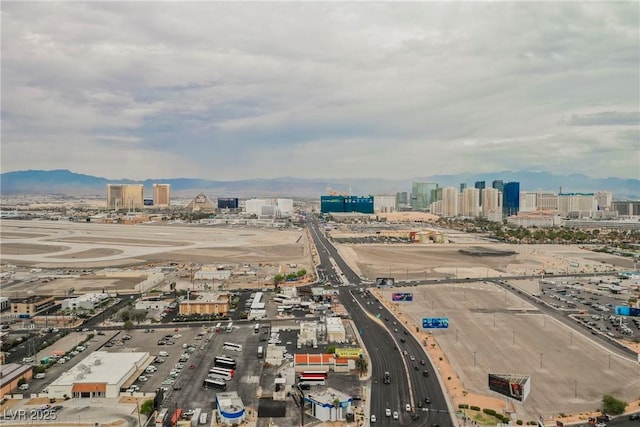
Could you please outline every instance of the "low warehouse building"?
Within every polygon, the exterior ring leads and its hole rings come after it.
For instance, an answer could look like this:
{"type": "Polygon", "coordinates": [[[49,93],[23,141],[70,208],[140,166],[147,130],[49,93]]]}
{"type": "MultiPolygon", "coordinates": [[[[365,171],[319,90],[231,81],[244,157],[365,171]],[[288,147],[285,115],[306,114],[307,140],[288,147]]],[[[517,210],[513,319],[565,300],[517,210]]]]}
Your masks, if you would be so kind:
{"type": "Polygon", "coordinates": [[[29,381],[32,377],[32,368],[30,365],[13,363],[2,365],[0,365],[0,398],[4,398],[4,396],[17,390],[20,380],[29,381]]]}
{"type": "Polygon", "coordinates": [[[316,418],[324,422],[329,421],[345,421],[347,414],[352,412],[351,405],[352,397],[335,389],[327,388],[316,392],[311,392],[305,395],[304,400],[311,405],[311,415],[316,418]]]}
{"type": "Polygon", "coordinates": [[[246,416],[246,411],[244,405],[237,392],[232,391],[230,392],[220,392],[216,394],[216,408],[219,414],[221,423],[229,425],[238,425],[242,423],[246,416]]]}
{"type": "Polygon", "coordinates": [[[113,398],[118,397],[123,384],[133,376],[139,375],[144,367],[148,364],[150,357],[149,352],[115,353],[111,353],[104,351],[95,351],[79,364],[63,374],[49,385],[49,398],[63,398],[67,396],[71,398],[96,398],[100,397],[113,398]]]}

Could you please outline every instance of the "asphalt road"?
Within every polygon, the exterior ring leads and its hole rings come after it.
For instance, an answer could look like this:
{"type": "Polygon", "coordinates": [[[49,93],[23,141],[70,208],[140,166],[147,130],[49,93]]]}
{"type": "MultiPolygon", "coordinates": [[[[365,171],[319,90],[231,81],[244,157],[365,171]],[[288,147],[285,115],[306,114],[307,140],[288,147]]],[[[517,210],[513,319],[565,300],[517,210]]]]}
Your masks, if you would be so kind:
{"type": "Polygon", "coordinates": [[[316,220],[311,218],[308,223],[311,235],[319,252],[321,278],[335,284],[341,284],[344,279],[357,287],[342,288],[339,297],[343,306],[347,307],[352,320],[358,329],[370,357],[372,376],[370,407],[370,414],[376,415],[378,424],[422,425],[447,427],[454,425],[452,415],[448,409],[447,400],[421,345],[410,333],[404,334],[404,326],[392,324],[394,317],[372,297],[366,298],[358,292],[346,292],[347,289],[354,290],[362,283],[361,278],[353,272],[334,247],[323,235],[316,220]],[[399,421],[385,416],[386,407],[399,413],[399,421]],[[389,371],[391,376],[391,384],[385,384],[382,380],[385,371],[389,371]],[[432,374],[427,378],[423,377],[422,372],[425,368],[432,374]],[[425,405],[424,398],[428,396],[432,403],[425,405]],[[405,404],[410,404],[410,411],[405,410],[405,404]],[[425,360],[425,365],[418,365],[421,359],[425,360]],[[412,414],[418,414],[420,418],[414,419],[412,414]],[[402,355],[402,350],[408,351],[406,356],[402,355]],[[394,328],[398,328],[398,333],[393,332],[394,328]],[[416,360],[410,361],[412,354],[416,360]],[[415,366],[420,366],[419,370],[415,371],[415,366]],[[424,408],[418,407],[419,401],[424,408]],[[335,269],[333,263],[338,267],[339,271],[335,269]],[[406,343],[400,342],[401,337],[406,343]],[[390,321],[385,321],[386,316],[390,321]]]}

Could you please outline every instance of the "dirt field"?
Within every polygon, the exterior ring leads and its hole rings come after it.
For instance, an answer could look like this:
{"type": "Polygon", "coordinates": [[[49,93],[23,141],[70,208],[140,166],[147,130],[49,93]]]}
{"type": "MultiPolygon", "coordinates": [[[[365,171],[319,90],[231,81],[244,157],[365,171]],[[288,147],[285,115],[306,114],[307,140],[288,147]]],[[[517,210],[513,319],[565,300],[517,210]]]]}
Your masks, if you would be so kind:
{"type": "Polygon", "coordinates": [[[294,229],[278,230],[243,227],[225,227],[132,225],[50,222],[7,221],[3,222],[1,233],[3,262],[21,266],[44,268],[92,268],[136,266],[167,262],[203,264],[247,263],[297,264],[301,268],[312,269],[311,259],[306,233],[294,229]]]}
{"type": "Polygon", "coordinates": [[[378,291],[383,300],[397,312],[402,312],[410,324],[421,325],[422,317],[449,317],[449,329],[432,331],[430,338],[435,339],[462,382],[464,390],[471,393],[499,396],[487,390],[487,374],[492,372],[531,375],[531,392],[525,403],[515,403],[516,418],[533,421],[540,415],[547,417],[556,416],[560,413],[573,414],[597,409],[605,391],[628,401],[639,399],[640,385],[640,364],[612,355],[602,347],[594,343],[589,337],[570,330],[552,318],[537,311],[536,307],[491,284],[477,282],[457,285],[438,285],[420,288],[408,287],[378,291]],[[415,301],[411,303],[391,303],[391,292],[413,292],[415,301]]]}
{"type": "Polygon", "coordinates": [[[398,280],[421,280],[439,278],[480,278],[490,276],[494,277],[503,275],[538,274],[542,272],[567,273],[600,272],[632,267],[629,260],[605,254],[600,254],[570,245],[538,245],[474,244],[468,245],[454,244],[396,245],[339,245],[340,253],[360,275],[372,280],[378,277],[394,277],[398,280]],[[476,256],[463,254],[459,251],[471,247],[488,247],[492,249],[518,252],[514,255],[502,256],[476,256]],[[580,267],[570,267],[576,261],[580,267]]]}

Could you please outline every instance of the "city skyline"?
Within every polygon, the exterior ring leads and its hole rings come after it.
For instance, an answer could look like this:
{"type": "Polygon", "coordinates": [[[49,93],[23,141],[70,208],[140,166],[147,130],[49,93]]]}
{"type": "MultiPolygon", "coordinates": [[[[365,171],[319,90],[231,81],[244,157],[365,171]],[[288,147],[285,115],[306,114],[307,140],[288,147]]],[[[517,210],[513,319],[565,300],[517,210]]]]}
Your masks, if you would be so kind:
{"type": "Polygon", "coordinates": [[[162,179],[178,176],[224,180],[285,177],[394,179],[468,172],[486,173],[498,170],[538,170],[558,174],[584,173],[597,178],[612,176],[638,179],[640,80],[639,4],[633,2],[451,3],[186,3],[2,2],[2,171],[66,169],[113,179],[162,179]]]}

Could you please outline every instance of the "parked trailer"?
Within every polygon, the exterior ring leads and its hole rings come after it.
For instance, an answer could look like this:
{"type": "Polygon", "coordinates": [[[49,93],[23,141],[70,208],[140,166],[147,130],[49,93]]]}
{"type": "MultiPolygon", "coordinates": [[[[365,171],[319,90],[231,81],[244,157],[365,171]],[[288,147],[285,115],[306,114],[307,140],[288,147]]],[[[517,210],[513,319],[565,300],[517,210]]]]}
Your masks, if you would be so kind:
{"type": "Polygon", "coordinates": [[[196,408],[194,411],[194,412],[191,419],[191,427],[196,427],[199,421],[199,419],[202,409],[200,408],[196,408]]]}
{"type": "Polygon", "coordinates": [[[207,423],[208,413],[206,412],[202,412],[200,415],[199,423],[200,425],[204,425],[207,423]]]}

